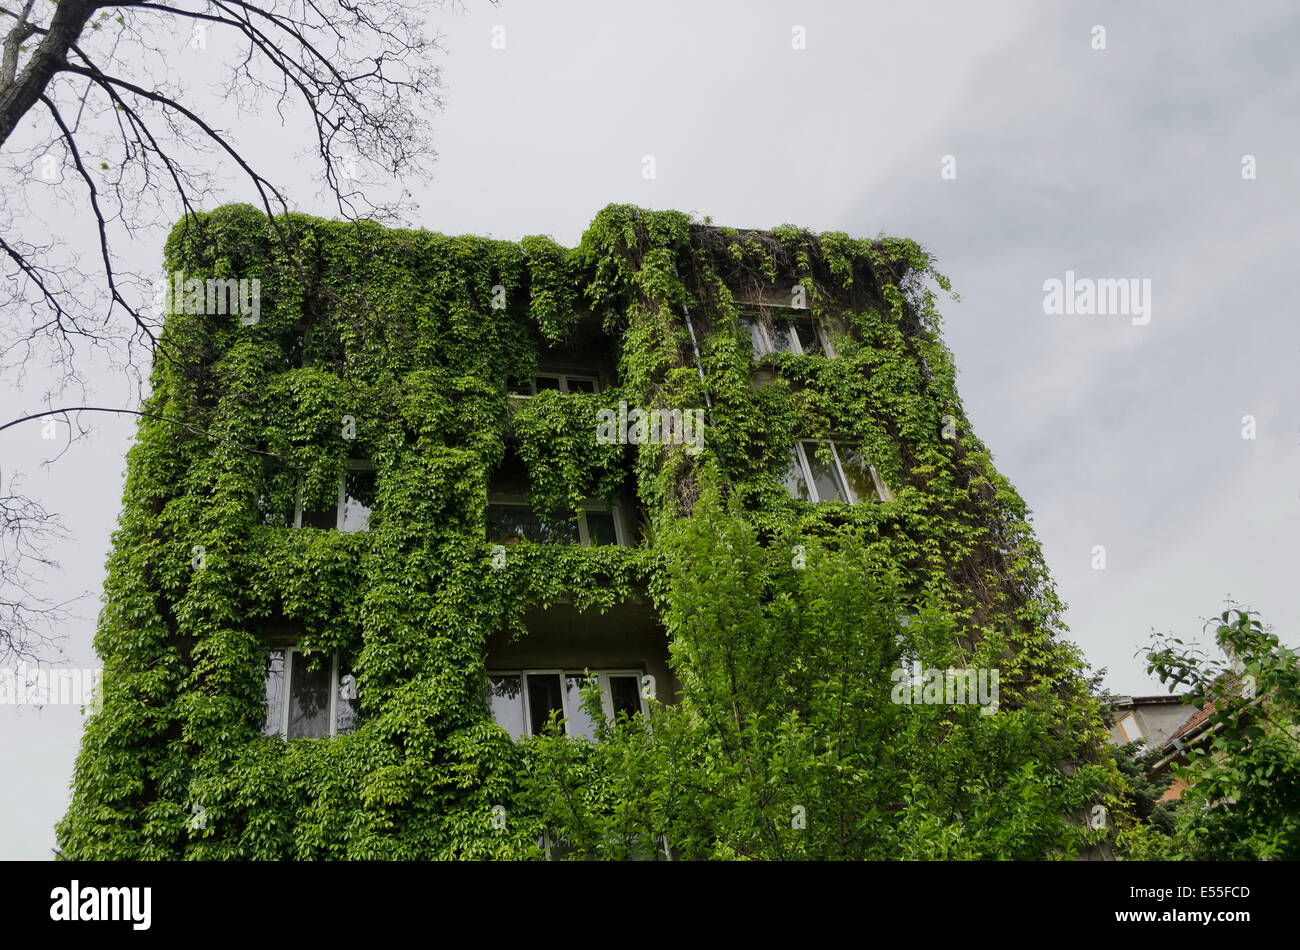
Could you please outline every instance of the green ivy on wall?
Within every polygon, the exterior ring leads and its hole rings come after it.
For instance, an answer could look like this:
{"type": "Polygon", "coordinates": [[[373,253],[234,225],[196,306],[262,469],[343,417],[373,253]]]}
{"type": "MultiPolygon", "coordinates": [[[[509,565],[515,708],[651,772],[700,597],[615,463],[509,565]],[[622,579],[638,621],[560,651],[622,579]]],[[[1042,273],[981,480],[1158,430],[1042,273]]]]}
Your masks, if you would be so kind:
{"type": "MultiPolygon", "coordinates": [[[[880,632],[879,606],[902,592],[936,616],[930,654],[937,662],[1000,662],[1005,718],[961,724],[932,710],[898,751],[947,742],[946,770],[976,772],[995,746],[1010,749],[997,775],[1033,775],[1034,810],[1002,803],[984,813],[985,838],[938,846],[954,833],[927,810],[986,793],[937,790],[938,763],[903,771],[918,789],[904,812],[919,856],[1068,855],[1107,836],[1077,820],[1089,803],[1112,800],[1116,779],[1078,653],[1062,637],[1061,610],[1023,503],[966,423],[931,287],[950,289],[914,241],[813,234],[787,225],[763,233],[713,227],[678,213],[607,206],[571,251],[539,236],[508,242],[288,216],[292,255],[257,210],[236,204],[176,227],[166,247],[167,268],[191,276],[260,279],[260,319],[172,313],[155,363],[148,412],[196,425],[209,436],[146,417],[133,447],[95,645],[105,662],[103,709],[88,720],[70,807],[57,832],[64,855],[81,858],[538,858],[538,836],[561,826],[578,853],[598,855],[633,802],[631,774],[664,774],[666,749],[697,770],[728,747],[725,732],[707,733],[709,632],[688,618],[711,584],[742,583],[738,571],[773,571],[794,543],[809,546],[867,627],[880,632]],[[679,710],[598,749],[544,737],[515,743],[489,719],[483,700],[486,638],[504,629],[525,637],[524,610],[571,600],[579,608],[607,609],[641,594],[652,596],[671,638],[674,669],[689,694],[679,710]],[[634,548],[518,544],[497,568],[484,533],[486,490],[509,452],[524,464],[537,510],[560,515],[587,498],[635,494],[646,542],[634,548]],[[261,735],[267,630],[294,630],[301,649],[350,657],[362,710],[356,732],[327,740],[285,740],[261,735]],[[794,502],[780,483],[796,436],[859,443],[895,497],[873,505],[794,502]],[[531,377],[548,348],[566,346],[587,314],[614,343],[619,384],[596,395],[543,393],[512,409],[506,380],[531,377]],[[740,304],[797,285],[830,333],[839,358],[777,353],[761,358],[757,383],[740,304]],[[707,409],[705,450],[596,443],[594,413],[623,401],[651,409],[707,409]],[[349,458],[376,465],[376,499],[367,533],[292,528],[294,506],[330,505],[349,458]],[[581,778],[586,804],[560,813],[551,792],[581,778]],[[749,554],[724,557],[708,539],[732,536],[749,554]],[[1016,833],[996,822],[1026,821],[1034,828],[1016,833]]],[[[748,832],[736,814],[766,815],[779,805],[703,797],[679,808],[676,853],[704,857],[862,854],[841,844],[798,845],[764,830],[759,851],[733,843],[748,832]]],[[[757,690],[753,735],[816,735],[807,681],[776,698],[757,690]]],[[[777,624],[778,605],[814,596],[815,588],[788,578],[751,592],[753,622],[777,624]]],[[[665,823],[662,799],[641,806],[637,838],[665,823]]]]}

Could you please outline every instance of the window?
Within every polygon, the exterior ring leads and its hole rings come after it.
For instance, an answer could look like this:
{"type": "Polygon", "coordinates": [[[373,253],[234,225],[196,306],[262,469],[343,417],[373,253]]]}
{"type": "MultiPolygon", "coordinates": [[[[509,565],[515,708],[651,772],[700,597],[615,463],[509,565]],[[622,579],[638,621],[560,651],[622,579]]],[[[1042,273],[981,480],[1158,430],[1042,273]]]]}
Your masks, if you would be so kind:
{"type": "Polygon", "coordinates": [[[556,522],[546,521],[537,516],[529,504],[489,502],[487,509],[487,537],[489,542],[495,543],[522,540],[538,543],[563,544],[579,543],[576,521],[570,520],[556,522]]]}
{"type": "Polygon", "coordinates": [[[750,316],[741,316],[739,321],[742,328],[748,333],[751,347],[751,358],[756,361],[769,351],[766,334],[758,320],[750,316]]]}
{"type": "MultiPolygon", "coordinates": [[[[656,836],[654,846],[646,847],[645,837],[638,835],[630,838],[620,835],[612,835],[605,840],[609,853],[621,859],[636,861],[673,861],[672,853],[662,835],[656,836]]],[[[547,861],[571,860],[575,849],[571,847],[565,838],[546,832],[537,839],[537,846],[544,851],[547,861]]],[[[596,855],[588,854],[585,860],[591,861],[600,859],[596,855]]]]}
{"type": "Polygon", "coordinates": [[[747,314],[740,317],[741,326],[749,333],[754,361],[769,353],[786,352],[794,354],[836,356],[835,352],[823,330],[810,315],[793,316],[793,311],[782,311],[772,322],[770,326],[766,326],[757,314],[747,314]]]}
{"type": "Polygon", "coordinates": [[[859,446],[852,444],[839,444],[826,440],[799,440],[791,450],[789,465],[782,481],[793,499],[807,501],[844,501],[850,503],[866,503],[879,500],[894,500],[872,465],[868,463],[859,446]]]}
{"type": "Polygon", "coordinates": [[[303,324],[299,324],[290,328],[279,335],[280,348],[284,355],[287,366],[291,368],[301,367],[305,365],[304,358],[308,336],[308,328],[303,324]]]}
{"type": "Polygon", "coordinates": [[[375,501],[377,483],[374,466],[367,460],[350,460],[345,471],[340,477],[336,505],[317,509],[303,507],[300,488],[295,514],[295,528],[312,527],[350,532],[363,532],[369,530],[369,520],[375,501]]]}
{"type": "MultiPolygon", "coordinates": [[[[567,736],[595,739],[595,724],[581,705],[581,691],[590,680],[584,671],[527,670],[519,672],[489,672],[488,707],[494,721],[517,739],[526,735],[540,735],[555,713],[565,720],[563,727],[567,736]]],[[[589,673],[600,690],[602,707],[606,718],[613,722],[621,714],[631,715],[648,713],[642,690],[642,672],[633,670],[609,670],[589,673]]]]}
{"type": "Polygon", "coordinates": [[[537,376],[531,381],[511,379],[509,385],[509,395],[528,398],[543,390],[552,390],[568,393],[585,393],[594,394],[599,392],[598,378],[593,374],[561,374],[551,373],[537,376]]]}
{"type": "Polygon", "coordinates": [[[574,517],[560,521],[547,521],[538,516],[526,500],[509,496],[492,496],[487,506],[487,533],[489,543],[524,540],[538,543],[595,545],[628,544],[619,509],[599,502],[584,503],[574,517]]]}
{"type": "Polygon", "coordinates": [[[279,735],[288,739],[320,738],[353,732],[355,727],[357,691],[355,678],[336,652],[328,660],[312,665],[307,655],[295,647],[271,649],[266,668],[266,716],[262,732],[269,736],[279,735]]]}
{"type": "Polygon", "coordinates": [[[1119,720],[1118,725],[1122,734],[1127,742],[1142,741],[1144,737],[1135,717],[1132,713],[1127,713],[1119,720]]]}
{"type": "Polygon", "coordinates": [[[895,635],[895,645],[899,654],[898,658],[901,666],[904,670],[912,670],[910,663],[919,660],[916,644],[916,634],[921,622],[921,616],[916,610],[908,609],[896,616],[898,626],[895,635]]]}

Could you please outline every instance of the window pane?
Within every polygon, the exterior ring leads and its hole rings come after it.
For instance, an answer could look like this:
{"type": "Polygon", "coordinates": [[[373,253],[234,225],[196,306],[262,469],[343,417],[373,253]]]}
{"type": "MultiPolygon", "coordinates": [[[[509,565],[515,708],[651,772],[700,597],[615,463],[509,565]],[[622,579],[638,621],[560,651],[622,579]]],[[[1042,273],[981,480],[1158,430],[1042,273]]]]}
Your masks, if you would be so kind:
{"type": "Polygon", "coordinates": [[[855,445],[841,445],[837,444],[836,448],[843,468],[845,477],[857,502],[866,503],[877,500],[879,496],[869,465],[859,447],[855,445]]]}
{"type": "Polygon", "coordinates": [[[514,740],[528,733],[524,717],[524,707],[521,683],[521,677],[516,674],[506,676],[490,676],[488,697],[489,707],[493,720],[510,734],[514,740]]]}
{"type": "Polygon", "coordinates": [[[298,652],[291,652],[288,738],[321,738],[329,735],[329,707],[332,675],[331,664],[327,658],[318,658],[319,664],[317,669],[311,670],[308,665],[308,658],[298,652]]]}
{"type": "Polygon", "coordinates": [[[568,392],[578,392],[594,394],[597,390],[595,381],[591,379],[567,377],[568,392]]]}
{"type": "Polygon", "coordinates": [[[345,734],[354,732],[356,723],[358,695],[356,679],[349,666],[340,661],[339,678],[336,700],[335,734],[345,734]]]}
{"type": "Polygon", "coordinates": [[[777,352],[795,352],[791,326],[784,323],[774,323],[770,333],[773,350],[777,352]]]}
{"type": "Polygon", "coordinates": [[[1141,730],[1138,725],[1135,718],[1132,714],[1127,714],[1120,722],[1120,726],[1123,734],[1128,741],[1134,741],[1143,739],[1144,737],[1141,730]]]}
{"type": "Polygon", "coordinates": [[[259,494],[257,501],[257,508],[261,515],[261,523],[268,526],[281,527],[293,527],[294,512],[291,498],[288,504],[284,504],[285,500],[282,496],[279,505],[273,504],[265,494],[259,494]]]}
{"type": "Polygon", "coordinates": [[[539,735],[544,731],[552,713],[558,711],[563,715],[560,678],[559,674],[530,674],[525,677],[527,686],[530,717],[530,734],[539,735]]]}
{"type": "Polygon", "coordinates": [[[794,325],[794,329],[805,354],[822,355],[824,351],[819,338],[813,324],[810,320],[798,320],[794,325]]]}
{"type": "Polygon", "coordinates": [[[541,543],[575,544],[580,542],[576,517],[559,522],[546,522],[537,517],[530,506],[519,504],[508,504],[490,503],[487,507],[488,542],[498,542],[508,540],[525,540],[541,543]]]}
{"type": "Polygon", "coordinates": [[[751,359],[758,360],[766,351],[766,346],[761,329],[756,320],[751,317],[741,317],[739,322],[743,330],[748,334],[751,348],[751,359]]]}
{"type": "Polygon", "coordinates": [[[335,529],[337,525],[337,508],[332,509],[304,510],[302,516],[302,527],[308,527],[326,529],[335,529]]]}
{"type": "Polygon", "coordinates": [[[578,544],[580,540],[577,520],[575,515],[562,521],[554,522],[537,519],[536,537],[530,539],[549,544],[578,544]]]}
{"type": "Polygon", "coordinates": [[[338,512],[337,483],[332,502],[327,502],[321,505],[309,504],[305,498],[302,502],[301,526],[326,529],[336,529],[338,521],[338,512]]]}
{"type": "Polygon", "coordinates": [[[306,333],[300,329],[296,329],[286,334],[281,334],[280,339],[281,347],[284,353],[287,366],[292,367],[298,367],[303,365],[302,359],[305,351],[306,333]]]}
{"type": "Polygon", "coordinates": [[[802,443],[817,495],[817,500],[822,501],[845,500],[839,479],[835,472],[833,459],[829,457],[830,449],[829,443],[806,441],[802,443]],[[818,449],[827,454],[822,457],[818,456],[818,449]]]}
{"type": "Polygon", "coordinates": [[[524,539],[528,537],[530,526],[535,522],[530,508],[525,506],[494,504],[487,505],[487,538],[490,543],[513,539],[524,539]]]}
{"type": "Polygon", "coordinates": [[[528,396],[532,396],[532,387],[530,381],[514,377],[510,377],[507,381],[507,390],[509,394],[528,396]]]}
{"type": "Polygon", "coordinates": [[[589,540],[592,545],[609,545],[618,543],[613,512],[589,510],[584,512],[586,520],[589,540]]]}
{"type": "Polygon", "coordinates": [[[535,381],[537,391],[548,390],[560,390],[560,381],[558,377],[552,376],[538,376],[535,381]]]}
{"type": "Polygon", "coordinates": [[[262,730],[264,735],[272,736],[281,734],[283,715],[283,698],[285,666],[285,650],[272,650],[269,654],[266,669],[265,687],[266,703],[266,716],[262,730]]]}
{"type": "Polygon", "coordinates": [[[612,704],[615,720],[622,712],[631,717],[641,712],[639,677],[634,676],[612,675],[608,677],[612,704]]]}
{"type": "Polygon", "coordinates": [[[567,735],[595,739],[595,725],[585,709],[581,708],[582,697],[580,691],[592,681],[582,674],[565,674],[565,686],[569,712],[567,727],[567,735]]]}
{"type": "Polygon", "coordinates": [[[376,475],[374,471],[351,470],[344,474],[345,494],[342,527],[342,531],[368,531],[370,515],[374,505],[376,490],[376,475]]]}
{"type": "Polygon", "coordinates": [[[796,450],[791,448],[789,466],[783,479],[783,483],[792,497],[798,500],[811,501],[811,496],[805,475],[796,450]]]}

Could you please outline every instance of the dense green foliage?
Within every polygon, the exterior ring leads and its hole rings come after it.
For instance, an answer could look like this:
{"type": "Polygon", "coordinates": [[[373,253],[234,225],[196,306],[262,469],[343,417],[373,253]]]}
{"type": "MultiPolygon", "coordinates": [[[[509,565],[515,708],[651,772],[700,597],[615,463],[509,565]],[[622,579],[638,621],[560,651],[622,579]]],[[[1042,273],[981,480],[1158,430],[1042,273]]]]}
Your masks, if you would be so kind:
{"type": "Polygon", "coordinates": [[[665,618],[677,667],[685,673],[682,705],[653,707],[649,732],[638,718],[608,724],[599,744],[578,744],[558,734],[536,740],[526,802],[546,816],[546,827],[576,855],[626,857],[649,851],[646,842],[658,842],[679,858],[973,859],[1041,857],[1082,845],[1087,835],[1066,819],[1091,804],[1111,779],[1109,762],[1084,765],[1068,774],[1059,767],[1077,751],[1077,737],[1062,728],[1062,707],[1047,682],[1014,692],[1014,705],[989,715],[977,705],[898,704],[891,674],[903,659],[920,658],[926,667],[997,668],[1014,683],[1033,681],[1004,634],[992,632],[964,651],[951,612],[923,607],[904,627],[888,563],[878,562],[856,534],[806,545],[804,565],[791,555],[795,534],[764,547],[751,524],[706,502],[661,539],[666,568],[665,618]]]}
{"type": "Polygon", "coordinates": [[[540,237],[515,243],[289,217],[297,248],[288,256],[255,209],[232,205],[172,232],[167,266],[193,276],[260,279],[261,320],[172,313],[155,366],[149,412],[199,425],[208,436],[145,418],[132,451],[96,645],[105,662],[104,708],[89,720],[59,843],[68,856],[87,858],[535,858],[544,828],[578,854],[625,856],[658,835],[683,857],[1066,857],[1106,836],[1081,818],[1119,786],[1077,652],[1061,638],[1060,608],[1023,504],[966,423],[930,286],[948,287],[915,242],[800,231],[742,232],[696,224],[680,213],[606,207],[573,251],[540,237]],[[570,599],[580,607],[611,607],[640,593],[654,598],[684,691],[680,707],[654,707],[653,725],[616,723],[602,744],[543,737],[515,744],[486,715],[484,641],[499,629],[526,635],[524,609],[570,599]],[[518,544],[495,570],[484,528],[486,488],[510,447],[524,463],[537,507],[563,513],[578,500],[632,490],[642,511],[644,537],[638,548],[518,544]],[[306,649],[346,652],[359,681],[358,730],[330,740],[281,740],[260,734],[267,630],[288,625],[306,649]],[[780,483],[794,437],[840,438],[863,446],[895,497],[871,506],[792,501],[780,483]],[[840,356],[766,355],[767,384],[756,384],[736,300],[798,284],[840,356]],[[542,352],[568,344],[588,314],[616,353],[619,385],[596,395],[543,393],[511,413],[506,380],[532,375],[542,352]],[[887,671],[909,655],[929,665],[1000,668],[1000,708],[894,705],[887,671]],[[640,407],[709,408],[705,451],[695,457],[679,446],[596,444],[592,414],[623,399],[640,407]],[[289,526],[298,484],[306,504],[327,504],[349,457],[371,458],[378,471],[371,531],[353,534],[289,526]],[[699,339],[700,376],[684,313],[699,339]],[[355,440],[339,435],[346,416],[355,419],[355,440]],[[793,568],[793,546],[805,547],[806,567],[793,568]]]}
{"type": "Polygon", "coordinates": [[[1130,807],[1134,821],[1120,836],[1121,849],[1133,847],[1136,840],[1141,839],[1143,843],[1136,847],[1144,852],[1147,848],[1146,842],[1154,842],[1173,833],[1180,805],[1179,799],[1161,800],[1170,785],[1168,773],[1154,774],[1155,767],[1165,755],[1161,745],[1144,746],[1136,741],[1120,746],[1112,746],[1111,751],[1125,786],[1122,796],[1130,807]]]}
{"type": "Polygon", "coordinates": [[[1149,859],[1216,860],[1300,860],[1300,663],[1294,651],[1282,646],[1278,637],[1247,611],[1224,611],[1215,624],[1216,639],[1226,655],[1219,661],[1173,637],[1152,644],[1147,667],[1172,689],[1188,687],[1184,702],[1210,711],[1204,734],[1188,738],[1187,760],[1175,766],[1173,774],[1188,783],[1172,821],[1140,825],[1122,842],[1137,857],[1149,859]]]}

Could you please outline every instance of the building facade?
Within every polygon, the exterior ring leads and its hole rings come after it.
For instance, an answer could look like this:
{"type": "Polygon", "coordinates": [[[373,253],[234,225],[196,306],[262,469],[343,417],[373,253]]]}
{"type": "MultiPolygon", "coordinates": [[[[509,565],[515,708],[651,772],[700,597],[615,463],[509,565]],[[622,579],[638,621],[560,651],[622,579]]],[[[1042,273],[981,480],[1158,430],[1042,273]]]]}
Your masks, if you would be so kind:
{"type": "MultiPolygon", "coordinates": [[[[167,246],[169,314],[127,479],[96,644],[105,664],[103,709],[89,721],[59,844],[74,857],[325,858],[538,857],[539,819],[518,797],[531,737],[552,730],[582,742],[659,707],[706,709],[688,617],[673,606],[672,557],[660,542],[708,501],[790,562],[857,538],[864,582],[887,572],[902,602],[900,629],[927,604],[941,606],[951,625],[952,656],[974,656],[995,637],[1003,658],[1000,706],[971,713],[970,729],[1035,728],[1042,788],[1071,791],[1044,804],[1044,814],[1082,813],[1105,733],[1060,625],[1060,610],[1021,501],[969,428],[938,328],[929,258],[910,240],[869,241],[790,228],[746,232],[619,205],[602,210],[576,249],[539,237],[512,242],[290,217],[273,224],[249,206],[231,206],[178,224],[167,246]],[[212,307],[211,282],[238,282],[257,300],[212,307]]],[[[1054,827],[1013,847],[1059,852],[1066,833],[1054,827]]],[[[955,823],[981,808],[1016,809],[969,788],[955,823]]]]}

